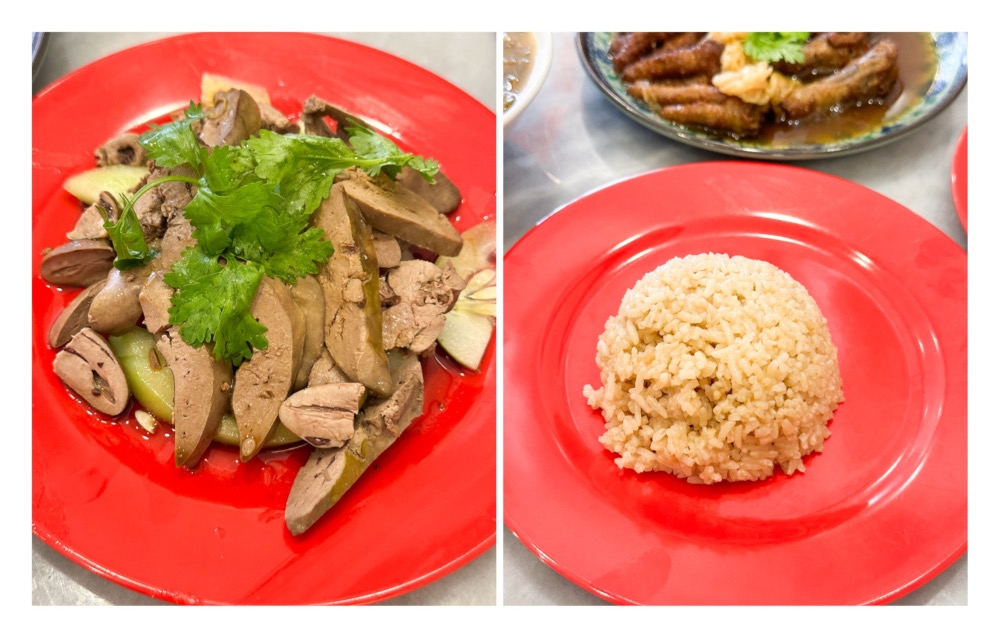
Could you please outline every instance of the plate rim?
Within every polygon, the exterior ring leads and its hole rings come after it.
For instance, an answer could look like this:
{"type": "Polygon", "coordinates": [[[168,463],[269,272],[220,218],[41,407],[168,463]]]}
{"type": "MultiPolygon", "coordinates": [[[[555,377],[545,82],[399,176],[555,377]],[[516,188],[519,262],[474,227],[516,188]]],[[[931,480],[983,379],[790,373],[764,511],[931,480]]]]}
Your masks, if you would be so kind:
{"type": "Polygon", "coordinates": [[[951,185],[952,197],[959,220],[964,230],[968,232],[968,127],[967,123],[960,134],[953,152],[951,167],[951,185]]]}
{"type": "MultiPolygon", "coordinates": [[[[748,162],[744,160],[713,160],[653,169],[615,180],[593,189],[558,207],[533,227],[507,251],[505,258],[512,261],[531,260],[534,251],[544,250],[545,246],[537,243],[533,237],[551,224],[556,224],[550,232],[556,232],[572,217],[577,224],[586,221],[583,210],[577,209],[584,201],[596,194],[609,189],[627,187],[629,182],[646,179],[655,180],[663,174],[700,167],[696,170],[718,173],[734,166],[745,166],[754,171],[781,171],[788,175],[793,175],[789,171],[807,172],[831,183],[849,184],[887,202],[898,210],[909,212],[920,232],[948,247],[947,251],[956,250],[953,256],[957,259],[963,252],[967,263],[967,252],[937,227],[904,206],[869,188],[842,178],[799,166],[748,162]],[[529,251],[523,255],[518,251],[529,251]]],[[[550,542],[554,533],[550,528],[547,534],[538,533],[539,525],[536,514],[528,510],[537,510],[537,506],[520,505],[520,498],[512,498],[512,478],[525,472],[531,474],[533,470],[525,470],[507,463],[505,456],[504,485],[504,524],[528,549],[547,565],[580,587],[610,602],[622,604],[637,604],[619,593],[602,590],[594,584],[593,578],[584,574],[580,559],[572,564],[561,563],[548,552],[555,549],[555,543],[550,542]]],[[[953,549],[949,543],[947,550],[939,553],[939,559],[931,565],[929,560],[924,562],[924,569],[910,581],[891,591],[867,600],[858,600],[855,604],[884,604],[911,592],[923,585],[949,567],[968,550],[968,532],[966,528],[963,541],[953,549]]],[[[505,338],[509,343],[518,338],[512,334],[511,327],[517,323],[514,317],[507,317],[505,338]]],[[[667,600],[640,601],[639,604],[673,604],[667,600]]],[[[505,383],[510,381],[511,362],[505,368],[505,383]]],[[[966,481],[965,488],[967,510],[968,504],[968,485],[966,481]]],[[[689,604],[716,604],[706,600],[689,604]]],[[[952,402],[961,400],[953,391],[952,402]]],[[[513,435],[512,431],[505,428],[504,436],[513,435]]],[[[505,388],[505,402],[511,400],[505,388]]],[[[520,400],[528,400],[527,391],[520,400]]],[[[551,237],[544,238],[551,243],[551,237]]]]}
{"type": "MultiPolygon", "coordinates": [[[[320,600],[318,604],[352,604],[377,602],[406,593],[431,582],[469,563],[496,543],[495,476],[491,476],[489,489],[483,490],[484,499],[495,503],[486,516],[495,524],[470,531],[459,552],[454,552],[431,568],[419,574],[410,574],[404,581],[378,591],[343,597],[333,600],[320,600]]],[[[376,60],[389,63],[395,68],[416,70],[423,77],[437,85],[439,91],[451,96],[455,104],[469,112],[476,110],[476,121],[488,119],[495,122],[495,116],[488,107],[448,80],[427,69],[396,55],[361,42],[316,33],[294,32],[270,33],[216,33],[210,35],[230,40],[246,35],[256,38],[268,38],[322,41],[341,51],[362,51],[376,60]]],[[[127,575],[105,568],[99,560],[83,552],[39,518],[36,506],[38,483],[33,478],[32,533],[60,554],[80,566],[112,582],[145,595],[175,603],[192,603],[189,593],[161,590],[155,583],[137,582],[127,575]]],[[[183,33],[159,38],[127,47],[96,59],[55,80],[32,97],[32,113],[41,104],[46,104],[80,77],[87,77],[130,58],[140,49],[156,49],[183,46],[198,38],[206,37],[206,33],[183,33]]],[[[496,402],[496,362],[491,358],[489,368],[483,369],[482,403],[496,402]]],[[[465,206],[455,213],[457,222],[463,209],[467,220],[477,221],[482,210],[483,219],[496,216],[495,207],[479,202],[473,207],[465,206]]],[[[483,420],[481,429],[496,433],[495,410],[487,416],[480,408],[471,407],[467,412],[469,416],[483,420]]],[[[32,380],[32,428],[37,427],[38,406],[35,401],[37,379],[32,380]]],[[[34,346],[45,338],[36,333],[32,338],[33,360],[36,367],[38,354],[34,346]]],[[[36,200],[32,206],[32,232],[33,236],[40,203],[36,200]]],[[[121,121],[110,125],[123,129],[131,128],[132,123],[121,121]]],[[[36,474],[35,456],[38,450],[32,447],[32,473],[36,474]]],[[[199,599],[194,601],[224,604],[233,602],[224,600],[204,601],[199,599]]],[[[495,177],[495,170],[488,170],[490,185],[495,177]]],[[[41,202],[51,199],[52,195],[44,195],[41,202]]],[[[483,191],[481,184],[468,184],[483,191]]],[[[458,163],[463,158],[454,157],[451,162],[458,163]]],[[[494,156],[490,155],[487,162],[495,162],[494,156]]],[[[171,105],[163,104],[161,108],[168,110],[171,105]]],[[[32,272],[32,278],[37,279],[37,272],[32,272]]],[[[33,163],[33,172],[39,168],[33,163]]],[[[37,315],[33,305],[32,316],[37,315]]],[[[42,320],[33,318],[33,324],[42,320]]]]}
{"type": "MultiPolygon", "coordinates": [[[[804,161],[846,156],[878,148],[906,137],[937,116],[955,101],[967,84],[968,76],[966,32],[949,32],[964,37],[961,49],[964,62],[957,81],[949,83],[948,90],[934,107],[906,125],[880,136],[859,141],[849,140],[830,145],[813,145],[775,149],[765,146],[744,144],[736,140],[716,139],[662,119],[646,109],[637,101],[624,99],[613,90],[608,79],[598,69],[593,56],[592,38],[599,32],[578,32],[576,42],[578,56],[590,79],[600,91],[617,109],[642,126],[669,139],[697,148],[736,158],[782,161],[804,161]]],[[[935,46],[940,55],[936,37],[935,46]]]]}

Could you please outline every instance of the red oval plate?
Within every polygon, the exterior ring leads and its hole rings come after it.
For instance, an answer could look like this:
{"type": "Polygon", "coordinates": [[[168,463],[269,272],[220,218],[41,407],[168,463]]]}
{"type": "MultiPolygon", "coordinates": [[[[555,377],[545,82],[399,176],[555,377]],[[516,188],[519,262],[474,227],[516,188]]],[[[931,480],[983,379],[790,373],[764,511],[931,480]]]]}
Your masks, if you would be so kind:
{"type": "Polygon", "coordinates": [[[88,413],[52,373],[53,351],[46,346],[47,328],[74,293],[50,288],[37,275],[42,250],[63,243],[80,210],[77,202],[60,188],[65,177],[93,166],[92,150],[109,138],[199,99],[201,74],[208,71],[265,86],[279,110],[297,114],[306,98],[314,93],[384,126],[402,148],[435,158],[465,196],[452,220],[460,230],[495,216],[495,115],[477,101],[437,76],[393,56],[353,43],[312,34],[188,34],[147,44],[104,58],[62,79],[33,100],[33,230],[33,414],[32,449],[34,533],[73,560],[114,581],[151,596],[180,603],[277,604],[368,603],[404,593],[455,570],[494,544],[496,528],[496,376],[493,344],[486,352],[481,374],[466,374],[441,359],[427,360],[425,412],[320,522],[297,538],[285,529],[283,509],[296,470],[309,452],[305,449],[268,453],[241,466],[233,449],[214,447],[194,473],[174,468],[168,431],[147,437],[130,418],[115,423],[88,413]]]}
{"type": "Polygon", "coordinates": [[[963,130],[956,145],[953,156],[951,171],[951,184],[953,199],[959,219],[964,229],[968,232],[968,127],[966,126],[963,130]]]}
{"type": "Polygon", "coordinates": [[[889,602],[926,582],[965,552],[967,543],[967,255],[950,239],[906,208],[856,184],[802,168],[742,162],[709,162],[659,170],[607,186],[566,205],[526,234],[504,257],[506,292],[504,318],[504,518],[511,531],[547,564],[578,585],[610,601],[633,604],[860,604],[889,602]],[[804,284],[823,310],[838,348],[846,400],[836,413],[824,451],[806,459],[807,472],[748,484],[694,486],[668,474],[620,471],[598,440],[605,422],[583,399],[582,386],[601,384],[595,360],[597,341],[607,317],[616,314],[623,295],[642,275],[675,256],[711,251],[770,261],[804,284]]]}

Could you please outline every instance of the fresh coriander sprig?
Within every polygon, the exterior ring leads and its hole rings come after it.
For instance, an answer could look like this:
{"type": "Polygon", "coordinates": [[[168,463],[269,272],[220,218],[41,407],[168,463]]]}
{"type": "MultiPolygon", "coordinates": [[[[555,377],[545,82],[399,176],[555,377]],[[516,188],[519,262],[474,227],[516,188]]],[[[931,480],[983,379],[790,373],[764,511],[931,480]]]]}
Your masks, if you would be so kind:
{"type": "Polygon", "coordinates": [[[114,221],[110,220],[109,212],[101,204],[97,203],[97,209],[104,220],[103,226],[108,233],[116,254],[113,266],[120,270],[125,270],[145,264],[156,255],[157,251],[149,247],[134,207],[136,202],[146,193],[160,184],[170,181],[186,181],[197,184],[197,180],[179,176],[173,176],[149,181],[131,197],[119,193],[118,200],[124,202],[118,219],[114,221]]]}
{"type": "Polygon", "coordinates": [[[750,32],[743,44],[744,53],[757,61],[774,62],[784,60],[790,63],[802,63],[805,58],[804,48],[810,34],[809,32],[750,32]]]}
{"type": "Polygon", "coordinates": [[[175,289],[169,313],[185,342],[194,347],[211,342],[215,357],[237,365],[267,345],[266,330],[249,312],[263,276],[273,276],[289,284],[303,276],[316,273],[334,251],[320,229],[310,226],[309,218],[329,192],[337,173],[353,165],[373,175],[383,171],[393,177],[405,166],[412,167],[431,183],[438,169],[437,161],[402,152],[393,142],[362,126],[350,129],[350,146],[339,139],[305,135],[281,135],[265,130],[240,145],[209,148],[200,143],[190,124],[205,116],[202,107],[192,102],[179,120],[151,128],[138,141],[158,167],[170,169],[187,164],[199,177],[172,175],[152,180],[125,202],[120,220],[109,229],[122,268],[140,265],[156,255],[146,244],[133,207],[137,199],[148,190],[165,182],[182,181],[198,185],[196,193],[183,212],[192,225],[195,245],[185,250],[163,280],[175,289]]]}

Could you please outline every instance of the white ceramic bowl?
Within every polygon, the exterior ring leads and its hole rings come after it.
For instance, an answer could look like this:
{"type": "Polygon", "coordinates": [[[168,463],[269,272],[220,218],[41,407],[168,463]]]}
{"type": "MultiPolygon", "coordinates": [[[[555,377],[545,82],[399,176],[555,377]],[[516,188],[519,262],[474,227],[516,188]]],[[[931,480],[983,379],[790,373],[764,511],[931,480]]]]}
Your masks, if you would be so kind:
{"type": "Polygon", "coordinates": [[[553,55],[553,41],[551,33],[545,32],[532,32],[535,40],[534,60],[528,77],[524,80],[515,102],[509,109],[503,112],[503,125],[505,134],[520,115],[531,103],[542,87],[551,67],[553,55]]]}

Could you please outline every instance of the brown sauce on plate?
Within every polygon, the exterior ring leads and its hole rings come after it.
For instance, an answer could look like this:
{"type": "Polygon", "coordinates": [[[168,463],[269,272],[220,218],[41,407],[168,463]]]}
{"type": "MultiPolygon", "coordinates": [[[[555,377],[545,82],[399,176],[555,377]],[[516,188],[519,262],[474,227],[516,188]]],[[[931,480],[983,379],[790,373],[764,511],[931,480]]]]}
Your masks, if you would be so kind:
{"type": "Polygon", "coordinates": [[[504,32],[503,37],[503,110],[506,111],[513,106],[517,99],[523,83],[530,75],[534,61],[534,52],[536,44],[532,32],[504,32]]]}
{"type": "Polygon", "coordinates": [[[857,106],[851,106],[835,112],[824,112],[794,123],[769,121],[752,140],[771,146],[779,147],[808,144],[825,144],[862,135],[877,129],[917,103],[928,89],[935,75],[937,64],[936,52],[932,38],[929,33],[896,33],[873,33],[875,38],[889,38],[897,45],[899,52],[898,62],[899,76],[890,93],[884,98],[857,106]]]}

